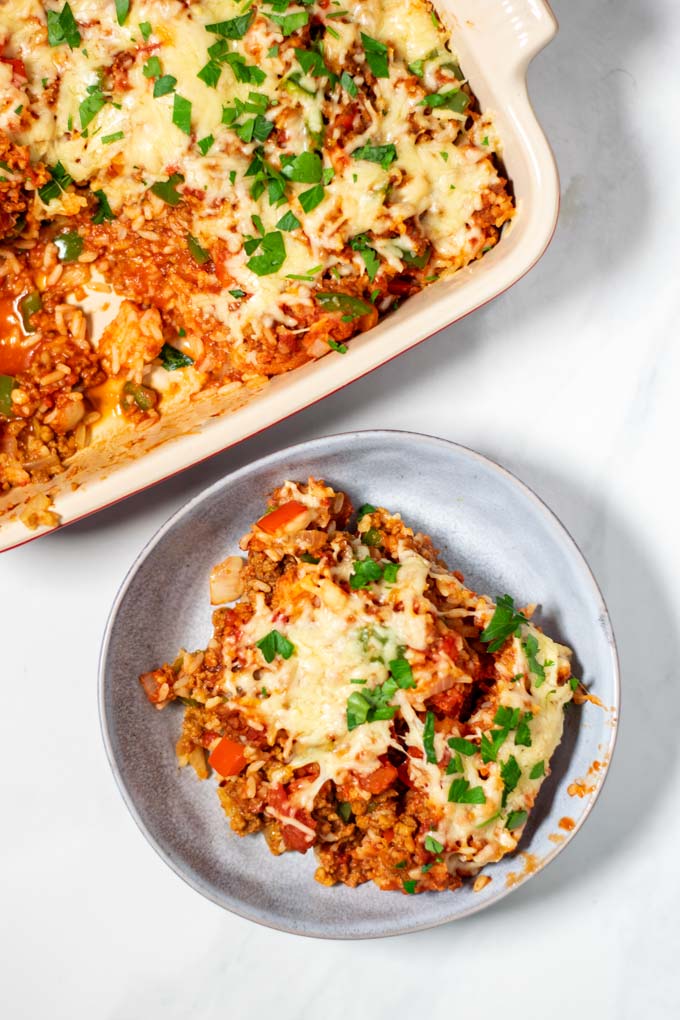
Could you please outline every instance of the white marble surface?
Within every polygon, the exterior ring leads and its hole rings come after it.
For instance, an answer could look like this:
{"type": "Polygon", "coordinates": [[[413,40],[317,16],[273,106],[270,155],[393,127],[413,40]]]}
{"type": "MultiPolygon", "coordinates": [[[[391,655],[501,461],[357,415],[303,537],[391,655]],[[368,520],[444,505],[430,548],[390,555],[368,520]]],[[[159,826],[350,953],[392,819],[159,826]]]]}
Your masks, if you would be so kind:
{"type": "Polygon", "coordinates": [[[562,34],[531,70],[533,96],[562,168],[564,206],[557,237],[540,266],[508,294],[375,374],[237,449],[73,527],[3,556],[0,565],[3,700],[0,966],[2,1013],[9,1020],[79,1018],[309,1018],[420,1016],[446,1020],[459,1016],[615,1020],[677,1016],[680,1009],[678,910],[678,620],[680,611],[677,456],[679,416],[680,212],[677,195],[680,15],[678,0],[553,0],[562,34]],[[623,668],[624,708],[618,751],[600,803],[580,836],[548,870],[492,910],[444,929],[385,941],[352,944],[312,942],[259,928],[204,901],[164,867],[136,829],[114,786],[100,742],[96,698],[97,654],[106,615],[121,578],[142,544],[179,504],[230,468],[290,442],[356,427],[395,427],[439,434],[486,452],[516,472],[550,503],[580,543],[605,591],[618,637],[623,668]]]}

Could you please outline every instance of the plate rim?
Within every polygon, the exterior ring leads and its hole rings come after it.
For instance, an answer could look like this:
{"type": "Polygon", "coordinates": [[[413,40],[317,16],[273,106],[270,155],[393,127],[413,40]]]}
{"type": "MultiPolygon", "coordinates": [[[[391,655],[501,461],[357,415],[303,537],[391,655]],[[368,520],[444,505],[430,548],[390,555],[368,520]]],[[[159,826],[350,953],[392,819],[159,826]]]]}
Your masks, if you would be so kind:
{"type": "Polygon", "coordinates": [[[550,865],[582,829],[599,798],[607,780],[617,741],[621,710],[621,694],[620,659],[610,615],[599,584],[583,552],[561,519],[531,487],[508,469],[493,459],[467,446],[442,437],[407,430],[387,429],[362,429],[316,437],[274,451],[222,476],[178,507],[145,543],[124,575],[107,616],[99,653],[97,692],[100,731],[108,764],[119,792],[136,826],[155,852],[185,884],[222,909],[267,928],[303,937],[334,941],[353,941],[391,937],[432,929],[466,918],[496,904],[550,865]],[[106,701],[108,652],[117,614],[138,569],[175,523],[192,509],[211,497],[222,487],[234,485],[242,476],[266,467],[283,457],[292,457],[328,443],[349,443],[357,437],[398,442],[433,444],[447,450],[453,449],[502,477],[518,488],[557,529],[584,570],[585,580],[590,585],[599,609],[598,619],[602,621],[611,660],[613,695],[611,732],[604,753],[605,768],[598,776],[599,782],[572,831],[566,834],[564,840],[539,861],[535,869],[523,875],[511,886],[505,885],[489,898],[451,917],[408,925],[384,932],[342,933],[296,928],[264,918],[238,906],[227,905],[198,877],[188,874],[147,827],[125,783],[113,749],[106,701]]]}

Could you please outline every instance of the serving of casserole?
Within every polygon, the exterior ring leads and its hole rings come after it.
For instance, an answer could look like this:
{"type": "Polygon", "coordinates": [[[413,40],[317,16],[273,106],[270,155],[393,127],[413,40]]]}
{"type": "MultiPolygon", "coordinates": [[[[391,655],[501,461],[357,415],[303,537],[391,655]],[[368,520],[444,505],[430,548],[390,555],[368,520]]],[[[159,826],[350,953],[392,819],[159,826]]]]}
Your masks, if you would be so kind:
{"type": "Polygon", "coordinates": [[[427,0],[317,0],[313,3],[155,0],[15,0],[0,6],[0,487],[1,548],[77,518],[216,452],[349,382],[497,294],[528,270],[549,242],[557,211],[557,180],[552,158],[529,105],[524,82],[527,61],[555,32],[547,6],[451,0],[434,11],[427,0]]]}

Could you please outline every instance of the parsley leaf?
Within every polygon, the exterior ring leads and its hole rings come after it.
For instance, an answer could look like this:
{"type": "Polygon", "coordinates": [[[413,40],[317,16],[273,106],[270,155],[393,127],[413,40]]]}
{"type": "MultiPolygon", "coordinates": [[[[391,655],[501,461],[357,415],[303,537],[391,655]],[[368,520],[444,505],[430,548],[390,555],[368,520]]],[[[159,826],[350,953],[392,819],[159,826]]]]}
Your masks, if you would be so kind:
{"type": "Polygon", "coordinates": [[[315,297],[325,310],[341,312],[353,318],[359,318],[371,312],[374,307],[353,296],[338,292],[316,292],[315,297]]]}
{"type": "Polygon", "coordinates": [[[450,786],[448,796],[448,801],[453,803],[474,804],[482,804],[486,802],[486,798],[482,787],[475,787],[471,788],[468,780],[462,778],[458,778],[453,780],[450,786]]]}
{"type": "Polygon", "coordinates": [[[369,281],[372,283],[380,267],[380,259],[375,249],[369,246],[368,239],[365,234],[360,234],[349,240],[350,248],[360,253],[365,265],[369,281]]]}
{"type": "Polygon", "coordinates": [[[388,57],[388,53],[387,46],[375,39],[361,32],[361,40],[365,54],[367,63],[376,78],[389,78],[388,57]]]}
{"type": "Polygon", "coordinates": [[[119,131],[108,135],[102,136],[100,140],[101,140],[102,144],[108,145],[116,141],[122,140],[125,136],[123,131],[119,131]]]}
{"type": "Polygon", "coordinates": [[[303,192],[298,195],[298,200],[304,211],[309,212],[315,208],[323,201],[325,192],[322,184],[317,184],[310,189],[303,192]]]}
{"type": "Polygon", "coordinates": [[[411,895],[415,894],[417,884],[417,880],[403,880],[403,887],[406,893],[411,895]]]}
{"type": "Polygon", "coordinates": [[[498,598],[492,618],[480,635],[480,641],[489,644],[488,651],[492,653],[498,651],[510,636],[518,633],[521,625],[528,622],[527,618],[516,610],[511,596],[506,594],[498,598]]]}
{"type": "Polygon", "coordinates": [[[197,141],[197,146],[201,154],[205,156],[212,146],[215,140],[213,135],[211,134],[197,141]]]}
{"type": "Polygon", "coordinates": [[[199,265],[203,265],[210,260],[211,257],[209,252],[201,246],[196,238],[188,232],[187,235],[187,245],[192,256],[199,265]]]}
{"type": "Polygon", "coordinates": [[[48,44],[53,47],[66,42],[71,50],[79,46],[81,42],[81,36],[74,16],[69,3],[65,3],[61,12],[47,11],[48,44]]]}
{"type": "Polygon", "coordinates": [[[384,565],[383,572],[383,580],[388,583],[396,583],[398,570],[400,569],[401,564],[389,562],[384,565]]]}
{"type": "Polygon", "coordinates": [[[162,73],[162,68],[160,60],[157,56],[154,55],[149,58],[143,66],[142,71],[145,78],[154,78],[159,77],[162,73]]]}
{"type": "Polygon", "coordinates": [[[216,88],[221,76],[222,69],[219,63],[215,59],[210,59],[197,73],[197,77],[205,83],[209,87],[216,88]]]}
{"type": "Polygon", "coordinates": [[[45,204],[49,204],[52,199],[56,198],[72,183],[73,179],[70,174],[66,171],[61,162],[58,162],[55,166],[50,169],[51,180],[40,188],[38,192],[41,199],[45,204]]]}
{"type": "Polygon", "coordinates": [[[377,721],[392,720],[397,710],[397,706],[389,704],[397,689],[397,683],[389,677],[384,683],[373,688],[354,692],[348,697],[346,712],[348,730],[351,730],[364,723],[377,721]]]}
{"type": "Polygon", "coordinates": [[[383,575],[383,570],[380,564],[368,557],[362,560],[355,560],[353,563],[353,572],[350,578],[350,587],[354,590],[368,588],[372,582],[376,582],[381,580],[383,575]]]}
{"type": "Polygon", "coordinates": [[[534,780],[543,777],[545,774],[545,762],[542,760],[536,763],[535,763],[530,772],[530,779],[534,780]]]}
{"type": "Polygon", "coordinates": [[[172,206],[177,206],[183,198],[177,191],[177,185],[184,182],[184,176],[178,173],[174,173],[165,181],[161,181],[154,184],[150,187],[151,192],[168,204],[172,206]]]}
{"type": "Polygon", "coordinates": [[[534,687],[539,688],[544,683],[546,678],[544,666],[538,662],[536,656],[539,650],[538,640],[531,633],[523,644],[524,651],[526,656],[530,673],[535,677],[534,687]]]}
{"type": "Polygon", "coordinates": [[[465,756],[470,756],[476,753],[477,748],[473,742],[461,737],[453,737],[448,739],[448,745],[454,750],[465,756]]]}
{"type": "Polygon", "coordinates": [[[495,724],[503,727],[509,730],[516,728],[519,718],[520,712],[519,708],[512,708],[509,706],[499,705],[496,712],[493,720],[495,724]]]}
{"type": "Polygon", "coordinates": [[[338,802],[337,807],[337,813],[342,819],[346,824],[349,820],[352,814],[351,804],[346,801],[338,802]]]}
{"type": "Polygon", "coordinates": [[[115,5],[117,21],[120,26],[124,24],[128,16],[130,7],[130,0],[115,0],[115,5]]]}
{"type": "Polygon", "coordinates": [[[288,210],[279,220],[276,225],[277,229],[285,231],[290,231],[300,227],[301,225],[299,220],[291,210],[288,210]]]}
{"type": "Polygon", "coordinates": [[[86,129],[93,119],[104,106],[107,101],[101,90],[101,86],[98,81],[97,85],[88,86],[88,96],[79,104],[79,113],[81,125],[81,130],[86,129]]]}
{"type": "Polygon", "coordinates": [[[163,368],[167,371],[172,371],[195,364],[194,360],[188,355],[176,348],[166,343],[162,347],[159,355],[163,368]]]}
{"type": "Polygon", "coordinates": [[[532,746],[532,741],[531,734],[528,723],[533,718],[533,714],[530,712],[526,712],[518,724],[515,736],[515,744],[528,747],[532,746]]]}
{"type": "Polygon", "coordinates": [[[504,806],[510,793],[514,791],[521,777],[521,770],[514,756],[511,755],[506,761],[501,764],[501,775],[504,785],[504,791],[502,801],[502,806],[504,806]]]}
{"type": "Polygon", "coordinates": [[[83,239],[77,231],[68,231],[56,237],[54,241],[60,261],[66,263],[73,262],[77,260],[82,252],[84,243],[83,239]]]}
{"type": "Polygon", "coordinates": [[[189,136],[191,133],[191,117],[192,103],[188,100],[176,92],[174,96],[172,119],[173,123],[183,132],[189,136]]]}
{"type": "MultiPolygon", "coordinates": [[[[437,757],[434,745],[434,727],[435,717],[433,712],[427,711],[423,732],[423,745],[426,755],[426,760],[432,764],[437,764],[437,757]]],[[[414,683],[408,686],[415,686],[414,683]]],[[[411,672],[409,665],[409,673],[411,672]]]]}
{"type": "Polygon", "coordinates": [[[428,95],[418,104],[431,108],[439,108],[451,110],[462,114],[467,108],[470,103],[470,98],[466,93],[459,89],[454,89],[444,93],[437,93],[428,95]]]}
{"type": "Polygon", "coordinates": [[[331,338],[327,338],[327,343],[330,348],[340,354],[346,354],[348,350],[347,345],[338,342],[331,338]]]}
{"type": "MultiPolygon", "coordinates": [[[[413,678],[411,666],[407,660],[402,656],[389,662],[388,667],[393,678],[401,689],[415,688],[416,684],[413,678]]],[[[434,724],[434,718],[432,715],[432,727],[434,724]]]]}
{"type": "Polygon", "coordinates": [[[93,192],[98,201],[98,207],[92,217],[92,223],[96,224],[100,224],[106,221],[111,221],[116,218],[111,209],[107,196],[103,190],[99,189],[93,192]]]}
{"type": "Polygon", "coordinates": [[[357,521],[361,520],[363,516],[377,512],[377,508],[370,504],[366,503],[359,507],[357,514],[357,521]]]}
{"type": "Polygon", "coordinates": [[[321,181],[323,167],[321,158],[317,153],[305,151],[296,156],[284,155],[281,159],[281,172],[289,181],[304,183],[316,183],[321,181]]]}
{"type": "Polygon", "coordinates": [[[480,750],[483,763],[496,762],[498,753],[501,747],[508,735],[508,730],[504,729],[498,729],[481,735],[480,750]]]}
{"type": "Polygon", "coordinates": [[[177,83],[177,79],[171,75],[164,75],[157,79],[154,84],[153,95],[154,98],[158,98],[173,92],[177,83]]]}
{"type": "Polygon", "coordinates": [[[260,649],[267,663],[271,663],[278,653],[284,659],[289,659],[295,651],[295,646],[282,634],[276,629],[274,629],[256,643],[256,646],[260,649]]]}
{"type": "Polygon", "coordinates": [[[258,245],[260,253],[251,257],[246,264],[248,268],[258,276],[270,275],[278,271],[285,261],[286,255],[284,240],[280,231],[274,231],[261,238],[258,245]]]}
{"type": "Polygon", "coordinates": [[[289,14],[281,15],[271,14],[267,16],[279,26],[284,37],[289,36],[299,29],[308,24],[309,16],[308,12],[296,12],[289,14]]]}
{"type": "Polygon", "coordinates": [[[243,38],[250,27],[255,17],[256,11],[252,9],[246,13],[235,18],[225,21],[206,25],[205,27],[208,32],[212,33],[224,38],[237,40],[243,38]]]}
{"type": "Polygon", "coordinates": [[[358,93],[358,88],[353,78],[347,71],[343,71],[340,77],[340,84],[348,93],[351,97],[356,97],[358,93]]]}
{"type": "Polygon", "coordinates": [[[578,689],[580,681],[576,677],[571,677],[568,682],[573,693],[578,689]]]}
{"type": "Polygon", "coordinates": [[[392,162],[397,159],[397,151],[394,143],[389,143],[385,145],[364,145],[352,151],[350,155],[354,158],[380,164],[385,171],[387,171],[392,162]]]}
{"type": "Polygon", "coordinates": [[[424,846],[427,851],[436,854],[441,854],[444,848],[443,845],[430,835],[427,834],[424,841],[424,846]]]}
{"type": "Polygon", "coordinates": [[[518,810],[510,813],[507,818],[506,823],[506,828],[512,830],[521,827],[525,822],[528,816],[527,810],[518,810]]]}
{"type": "Polygon", "coordinates": [[[152,32],[152,28],[151,24],[147,21],[139,23],[139,27],[143,40],[147,42],[152,32]]]}

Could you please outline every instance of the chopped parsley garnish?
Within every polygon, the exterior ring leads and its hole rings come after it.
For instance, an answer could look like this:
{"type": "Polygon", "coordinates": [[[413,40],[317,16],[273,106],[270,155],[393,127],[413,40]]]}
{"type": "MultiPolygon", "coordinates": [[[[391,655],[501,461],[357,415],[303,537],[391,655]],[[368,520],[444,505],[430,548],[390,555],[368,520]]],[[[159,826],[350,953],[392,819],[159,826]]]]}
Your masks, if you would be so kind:
{"type": "Polygon", "coordinates": [[[476,753],[477,747],[470,741],[461,737],[452,737],[448,739],[448,745],[457,752],[465,756],[470,756],[476,753]]]}
{"type": "Polygon", "coordinates": [[[301,225],[299,220],[291,210],[288,210],[279,220],[276,225],[277,229],[289,232],[290,231],[299,228],[301,225]]]}
{"type": "Polygon", "coordinates": [[[359,507],[357,514],[357,520],[361,520],[363,516],[377,512],[377,508],[370,504],[366,503],[359,507]]]}
{"type": "Polygon", "coordinates": [[[229,292],[234,298],[239,299],[245,296],[245,291],[239,288],[235,289],[229,290],[229,292]]]}
{"type": "MultiPolygon", "coordinates": [[[[392,676],[400,689],[416,688],[416,684],[413,678],[411,666],[407,660],[402,656],[388,662],[388,667],[392,676]]],[[[432,717],[432,727],[434,724],[434,717],[432,717]]]]}
{"type": "Polygon", "coordinates": [[[446,768],[445,773],[446,775],[450,775],[458,773],[463,773],[464,769],[460,753],[456,752],[451,758],[446,768]]]}
{"type": "Polygon", "coordinates": [[[387,171],[392,162],[397,159],[397,153],[395,145],[392,142],[385,145],[364,145],[352,151],[350,155],[354,158],[380,164],[385,171],[387,171]]]}
{"type": "Polygon", "coordinates": [[[243,38],[250,27],[255,17],[256,11],[252,9],[244,14],[232,19],[217,23],[210,24],[205,26],[206,30],[223,38],[237,40],[243,38]]]}
{"type": "Polygon", "coordinates": [[[538,641],[534,635],[530,634],[523,643],[523,647],[527,660],[530,673],[535,677],[534,687],[539,688],[544,683],[546,678],[544,666],[538,662],[536,656],[539,650],[538,641]]]}
{"type": "Polygon", "coordinates": [[[384,565],[383,574],[383,580],[387,583],[396,583],[398,570],[399,571],[401,564],[389,562],[384,565]]]}
{"type": "Polygon", "coordinates": [[[527,810],[518,810],[510,813],[507,818],[506,823],[506,828],[510,830],[518,828],[524,824],[528,816],[527,810]]]}
{"type": "Polygon", "coordinates": [[[159,356],[163,368],[168,371],[172,371],[195,364],[194,360],[188,355],[176,348],[166,343],[165,343],[161,349],[159,356]]]}
{"type": "Polygon", "coordinates": [[[397,869],[401,869],[405,868],[407,864],[407,860],[401,860],[393,866],[397,869]]]}
{"type": "Polygon", "coordinates": [[[310,269],[304,274],[287,274],[285,279],[298,280],[306,282],[311,282],[314,278],[314,276],[324,268],[321,264],[310,269]]]}
{"type": "Polygon", "coordinates": [[[518,723],[515,736],[515,744],[528,747],[532,746],[532,741],[531,734],[528,723],[533,718],[533,714],[530,712],[526,712],[518,723]]]}
{"type": "Polygon", "coordinates": [[[59,161],[54,167],[50,168],[51,180],[39,189],[38,193],[41,199],[45,204],[49,204],[52,199],[57,198],[74,180],[59,161]]]}
{"type": "Polygon", "coordinates": [[[270,58],[278,57],[279,53],[279,45],[275,43],[267,52],[267,57],[270,58]]]}
{"type": "Polygon", "coordinates": [[[520,627],[528,622],[527,618],[516,610],[511,596],[506,594],[498,598],[492,618],[480,635],[480,641],[489,644],[488,651],[492,653],[498,651],[510,636],[519,633],[520,627]]]}
{"type": "Polygon", "coordinates": [[[321,158],[317,153],[305,151],[296,156],[287,155],[281,156],[281,172],[289,181],[304,183],[316,183],[321,181],[323,168],[321,158]]]}
{"type": "Polygon", "coordinates": [[[102,136],[100,140],[104,144],[108,145],[116,141],[122,140],[124,137],[124,131],[119,131],[108,135],[102,136]]]}
{"type": "Polygon", "coordinates": [[[578,689],[580,681],[576,677],[571,677],[568,682],[573,693],[578,689]]]}
{"type": "Polygon", "coordinates": [[[336,352],[340,354],[346,354],[348,350],[347,345],[338,342],[331,338],[327,338],[327,343],[330,348],[336,352]]]}
{"type": "Polygon", "coordinates": [[[75,19],[69,3],[65,3],[61,12],[47,11],[47,21],[48,43],[53,47],[66,42],[71,50],[77,47],[81,44],[81,36],[75,19]]]}
{"type": "Polygon", "coordinates": [[[494,724],[501,726],[509,730],[516,728],[519,719],[520,713],[520,708],[512,708],[509,706],[499,705],[494,717],[494,724]]]}
{"type": "Polygon", "coordinates": [[[368,682],[367,681],[366,679],[358,678],[352,678],[350,681],[351,684],[360,685],[364,685],[368,682]]]}
{"type": "Polygon", "coordinates": [[[348,730],[350,731],[360,725],[377,721],[392,720],[397,710],[397,706],[388,704],[398,688],[395,679],[388,678],[385,682],[370,689],[352,692],[347,700],[346,715],[348,730]]]}
{"type": "Polygon", "coordinates": [[[191,102],[176,92],[174,96],[172,119],[173,123],[182,131],[187,135],[191,135],[191,114],[192,106],[191,102]]]}
{"type": "Polygon", "coordinates": [[[304,211],[308,213],[318,206],[324,200],[324,188],[321,184],[317,184],[310,189],[299,194],[297,198],[304,211]]]}
{"type": "Polygon", "coordinates": [[[533,765],[529,775],[530,779],[534,780],[543,777],[545,774],[545,762],[542,760],[533,765]]]}
{"type": "Polygon", "coordinates": [[[84,244],[83,239],[77,231],[68,231],[56,237],[54,241],[60,261],[67,263],[72,262],[77,260],[82,252],[84,244]]]}
{"type": "Polygon", "coordinates": [[[521,770],[514,756],[511,755],[506,761],[501,764],[501,775],[504,786],[504,791],[502,801],[502,806],[505,806],[509,794],[514,791],[521,777],[521,770]]]}
{"type": "Polygon", "coordinates": [[[322,53],[317,50],[306,50],[302,48],[296,48],[295,53],[296,58],[305,73],[315,77],[326,77],[333,86],[338,80],[337,76],[326,66],[322,53]]]}
{"type": "Polygon", "coordinates": [[[162,72],[162,68],[160,60],[157,56],[154,55],[149,58],[143,66],[142,71],[145,78],[156,78],[161,76],[162,72]]]}
{"type": "MultiPolygon", "coordinates": [[[[423,745],[428,763],[437,764],[437,757],[434,745],[434,727],[435,717],[433,712],[427,711],[423,732],[423,745]]],[[[415,686],[414,683],[409,686],[415,686]]]]}
{"type": "Polygon", "coordinates": [[[315,557],[309,553],[305,552],[299,555],[299,560],[302,562],[315,565],[319,563],[321,558],[315,557]]]}
{"type": "Polygon", "coordinates": [[[381,581],[384,573],[381,564],[367,556],[364,560],[355,560],[353,563],[353,572],[350,578],[350,587],[354,590],[364,589],[369,587],[371,583],[381,581]]]}
{"type": "Polygon", "coordinates": [[[93,192],[98,201],[98,207],[92,217],[92,223],[96,224],[100,224],[106,221],[111,221],[116,218],[110,206],[107,196],[103,190],[99,189],[93,192]]]}
{"type": "Polygon", "coordinates": [[[177,206],[183,198],[177,191],[177,185],[184,182],[184,176],[178,173],[174,173],[165,181],[161,181],[154,184],[150,187],[151,192],[168,204],[172,206],[177,206]]]}
{"type": "MultiPolygon", "coordinates": [[[[401,256],[404,262],[416,268],[424,268],[429,261],[432,253],[432,248],[428,245],[425,250],[419,256],[409,251],[403,250],[401,256]]],[[[434,279],[435,277],[427,279],[434,279]]]]}
{"type": "Polygon", "coordinates": [[[358,93],[358,88],[353,78],[347,71],[343,71],[340,77],[340,84],[351,97],[356,97],[358,93]]]}
{"type": "Polygon", "coordinates": [[[424,846],[427,851],[436,854],[441,854],[444,848],[442,844],[438,842],[435,838],[428,834],[425,838],[424,842],[424,846]]]}
{"type": "Polygon", "coordinates": [[[373,307],[365,302],[353,296],[339,292],[318,292],[314,295],[317,300],[325,310],[341,312],[348,316],[352,319],[361,317],[371,312],[373,307]]]}
{"type": "Polygon", "coordinates": [[[282,634],[276,629],[274,629],[256,643],[256,646],[260,649],[267,663],[272,663],[277,654],[284,659],[289,659],[295,651],[294,645],[282,634]]]}
{"type": "Polygon", "coordinates": [[[420,59],[407,64],[407,66],[409,71],[417,77],[422,78],[424,73],[424,59],[420,59]]]}
{"type": "Polygon", "coordinates": [[[115,5],[117,21],[120,26],[124,24],[128,16],[130,7],[130,0],[115,0],[115,5]]]}
{"type": "Polygon", "coordinates": [[[147,42],[152,32],[152,28],[151,24],[147,21],[139,23],[139,27],[143,40],[147,42]]]}
{"type": "Polygon", "coordinates": [[[468,780],[461,778],[457,778],[452,781],[449,790],[448,797],[448,801],[453,803],[470,804],[482,804],[486,802],[486,798],[482,787],[471,787],[468,780]]]}
{"type": "Polygon", "coordinates": [[[406,893],[411,895],[415,893],[417,882],[416,880],[403,880],[403,887],[406,893]]]}
{"type": "Polygon", "coordinates": [[[216,88],[221,75],[222,69],[219,63],[215,59],[211,59],[197,73],[197,77],[205,83],[209,87],[216,88]]]}
{"type": "Polygon", "coordinates": [[[258,276],[271,275],[280,269],[286,257],[284,240],[280,231],[275,231],[256,239],[257,243],[252,250],[259,250],[259,254],[252,256],[246,263],[248,268],[258,276]]]}
{"type": "Polygon", "coordinates": [[[213,145],[215,140],[213,135],[211,134],[197,141],[197,146],[204,157],[213,145]]]}
{"type": "Polygon", "coordinates": [[[197,239],[189,233],[187,235],[187,245],[190,252],[195,261],[200,265],[203,265],[210,260],[211,257],[209,252],[201,246],[197,239]]]}
{"type": "Polygon", "coordinates": [[[228,63],[237,81],[241,83],[249,83],[257,85],[261,85],[266,79],[266,73],[258,67],[247,63],[244,57],[237,53],[227,52],[220,59],[228,63]]]}
{"type": "Polygon", "coordinates": [[[282,15],[272,14],[267,15],[270,19],[278,25],[284,37],[289,36],[299,29],[308,24],[310,15],[306,12],[296,12],[294,13],[282,15]]]}
{"type": "Polygon", "coordinates": [[[483,762],[487,763],[496,761],[499,750],[509,734],[507,729],[497,729],[481,735],[480,750],[483,762]]]}
{"type": "Polygon", "coordinates": [[[388,51],[386,45],[371,37],[361,31],[361,40],[366,58],[366,62],[376,78],[389,78],[388,57],[388,51]]]}
{"type": "Polygon", "coordinates": [[[171,75],[164,75],[157,79],[154,84],[153,94],[154,98],[158,98],[173,92],[177,83],[177,79],[171,75]]]}
{"type": "Polygon", "coordinates": [[[436,108],[447,109],[458,113],[462,113],[466,110],[470,103],[470,98],[466,93],[459,89],[453,89],[443,93],[437,93],[428,95],[418,104],[430,108],[436,108]]]}
{"type": "Polygon", "coordinates": [[[359,253],[365,265],[369,281],[372,283],[380,267],[380,259],[376,251],[369,245],[367,236],[364,233],[351,238],[349,242],[351,248],[359,253]]]}
{"type": "Polygon", "coordinates": [[[107,100],[102,91],[100,81],[87,87],[88,96],[79,104],[79,113],[82,131],[87,127],[104,106],[107,100]]]}
{"type": "Polygon", "coordinates": [[[339,815],[346,824],[349,820],[352,814],[351,804],[346,801],[338,802],[337,811],[339,815]]]}

